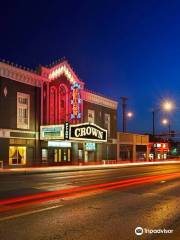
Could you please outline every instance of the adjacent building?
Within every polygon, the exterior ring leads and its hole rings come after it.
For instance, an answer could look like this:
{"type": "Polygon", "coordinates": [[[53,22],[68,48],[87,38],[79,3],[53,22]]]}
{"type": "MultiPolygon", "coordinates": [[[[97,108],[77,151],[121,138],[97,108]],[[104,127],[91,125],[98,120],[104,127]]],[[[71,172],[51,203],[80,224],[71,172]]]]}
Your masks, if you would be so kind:
{"type": "Polygon", "coordinates": [[[95,162],[97,163],[103,160],[112,160],[117,159],[117,112],[118,102],[86,89],[84,82],[80,80],[67,61],[62,61],[51,67],[40,67],[36,73],[4,62],[0,62],[0,154],[0,159],[6,167],[18,166],[61,165],[87,163],[91,164],[95,162]]]}
{"type": "Polygon", "coordinates": [[[149,150],[149,159],[150,161],[159,160],[159,161],[161,160],[165,160],[171,156],[169,156],[170,148],[170,143],[166,142],[150,142],[148,146],[149,150]]]}
{"type": "Polygon", "coordinates": [[[133,162],[140,161],[148,161],[149,159],[149,136],[147,135],[130,133],[118,132],[117,135],[117,157],[118,161],[129,161],[133,162]]]}

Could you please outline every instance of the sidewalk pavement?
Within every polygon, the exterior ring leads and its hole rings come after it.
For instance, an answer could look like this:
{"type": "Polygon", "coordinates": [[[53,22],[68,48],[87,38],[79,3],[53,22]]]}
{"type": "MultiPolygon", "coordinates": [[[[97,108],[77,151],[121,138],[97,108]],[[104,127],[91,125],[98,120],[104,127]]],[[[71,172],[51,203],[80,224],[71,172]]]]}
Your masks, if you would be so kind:
{"type": "Polygon", "coordinates": [[[5,174],[31,174],[50,173],[57,173],[70,172],[79,171],[98,170],[111,169],[127,167],[143,166],[152,165],[171,164],[175,164],[179,163],[180,165],[180,161],[179,159],[177,160],[160,161],[152,162],[142,162],[128,163],[108,164],[89,165],[63,166],[53,166],[47,167],[49,166],[43,167],[33,167],[21,168],[1,169],[0,167],[0,175],[5,174]]]}

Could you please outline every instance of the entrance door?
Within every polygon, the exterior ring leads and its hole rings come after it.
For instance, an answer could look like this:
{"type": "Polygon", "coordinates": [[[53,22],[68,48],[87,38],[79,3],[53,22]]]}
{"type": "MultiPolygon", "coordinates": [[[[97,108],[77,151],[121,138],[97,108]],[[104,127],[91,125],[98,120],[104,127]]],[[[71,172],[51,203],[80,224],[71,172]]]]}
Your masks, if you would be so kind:
{"type": "Polygon", "coordinates": [[[88,162],[88,151],[85,151],[84,154],[84,161],[87,162],[88,162]]]}
{"type": "Polygon", "coordinates": [[[69,148],[61,148],[57,149],[54,149],[54,162],[59,163],[66,163],[71,162],[71,149],[69,148]]]}
{"type": "Polygon", "coordinates": [[[61,156],[61,160],[64,162],[70,162],[71,160],[71,149],[67,148],[63,148],[65,149],[61,149],[62,152],[61,156]]]}

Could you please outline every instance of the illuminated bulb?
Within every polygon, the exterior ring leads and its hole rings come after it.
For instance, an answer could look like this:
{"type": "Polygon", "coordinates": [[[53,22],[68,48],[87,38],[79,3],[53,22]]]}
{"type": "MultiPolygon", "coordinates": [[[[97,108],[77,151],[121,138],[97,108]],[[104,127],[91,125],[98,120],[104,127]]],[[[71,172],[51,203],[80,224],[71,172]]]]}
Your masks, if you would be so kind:
{"type": "Polygon", "coordinates": [[[127,115],[128,118],[132,118],[133,117],[133,113],[132,112],[128,112],[127,115]]]}
{"type": "Polygon", "coordinates": [[[168,119],[163,119],[162,122],[162,124],[167,125],[169,123],[168,119]]]}
{"type": "Polygon", "coordinates": [[[169,112],[173,110],[174,108],[174,103],[170,101],[167,100],[163,102],[162,105],[163,110],[169,112]]]}

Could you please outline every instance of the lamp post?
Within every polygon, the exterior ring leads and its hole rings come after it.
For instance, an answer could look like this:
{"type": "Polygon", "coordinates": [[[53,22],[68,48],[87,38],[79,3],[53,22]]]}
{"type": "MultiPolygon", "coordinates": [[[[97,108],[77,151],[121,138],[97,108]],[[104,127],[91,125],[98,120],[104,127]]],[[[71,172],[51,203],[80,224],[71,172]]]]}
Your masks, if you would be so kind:
{"type": "Polygon", "coordinates": [[[127,106],[126,102],[128,98],[126,97],[121,97],[122,103],[122,128],[123,132],[126,132],[126,106],[127,106]]]}
{"type": "Polygon", "coordinates": [[[154,109],[153,108],[152,114],[152,118],[153,122],[152,126],[153,128],[152,133],[153,131],[153,136],[155,136],[155,118],[156,112],[162,111],[165,112],[171,112],[175,107],[174,103],[172,101],[168,100],[164,100],[161,104],[160,108],[154,109]]]}

